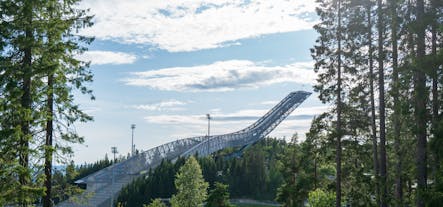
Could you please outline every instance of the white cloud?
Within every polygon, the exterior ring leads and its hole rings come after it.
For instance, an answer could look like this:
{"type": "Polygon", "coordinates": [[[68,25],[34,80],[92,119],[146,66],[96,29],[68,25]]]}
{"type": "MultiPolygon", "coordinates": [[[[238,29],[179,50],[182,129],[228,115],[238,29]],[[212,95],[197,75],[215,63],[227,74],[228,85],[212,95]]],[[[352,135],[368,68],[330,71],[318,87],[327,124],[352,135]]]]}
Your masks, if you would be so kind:
{"type": "Polygon", "coordinates": [[[132,108],[149,111],[180,111],[185,109],[181,107],[179,107],[187,104],[187,102],[184,102],[176,100],[166,100],[168,101],[163,101],[156,103],[140,105],[136,105],[132,106],[132,108]]]}
{"type": "Polygon", "coordinates": [[[330,108],[330,107],[326,105],[323,105],[319,106],[303,107],[299,107],[301,108],[295,110],[292,114],[293,115],[313,115],[311,116],[319,115],[329,110],[330,108]]]}
{"type": "Polygon", "coordinates": [[[230,60],[226,61],[216,62],[208,65],[204,65],[189,67],[177,67],[146,71],[133,73],[133,77],[122,80],[128,85],[149,87],[160,90],[173,91],[228,91],[240,88],[255,88],[278,83],[289,82],[293,82],[301,84],[312,84],[316,76],[312,69],[312,62],[297,63],[281,66],[263,66],[247,60],[230,60]]]}
{"type": "Polygon", "coordinates": [[[82,54],[77,57],[79,60],[86,61],[91,61],[91,64],[95,65],[114,64],[112,65],[126,64],[130,64],[135,62],[136,58],[136,56],[131,54],[121,52],[103,51],[86,51],[86,52],[82,54]]]}
{"type": "Polygon", "coordinates": [[[262,105],[275,105],[279,102],[277,101],[264,101],[258,104],[262,105]]]}
{"type": "Polygon", "coordinates": [[[269,34],[296,31],[310,29],[316,21],[310,17],[315,11],[315,0],[259,0],[255,1],[239,0],[157,0],[153,1],[139,0],[124,1],[120,0],[86,0],[81,3],[81,8],[91,8],[91,14],[95,15],[93,27],[84,29],[81,34],[93,36],[99,39],[117,41],[123,43],[132,43],[153,45],[158,48],[167,50],[171,52],[192,51],[240,44],[235,40],[256,37],[269,34]]]}

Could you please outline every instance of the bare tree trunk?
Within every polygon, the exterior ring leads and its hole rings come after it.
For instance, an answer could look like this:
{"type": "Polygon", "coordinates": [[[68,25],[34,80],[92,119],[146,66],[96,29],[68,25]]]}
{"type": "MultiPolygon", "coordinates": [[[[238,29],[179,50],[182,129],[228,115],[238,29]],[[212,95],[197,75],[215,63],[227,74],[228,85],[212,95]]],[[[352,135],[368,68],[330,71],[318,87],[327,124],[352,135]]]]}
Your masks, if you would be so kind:
{"type": "Polygon", "coordinates": [[[337,80],[337,122],[336,155],[336,207],[340,207],[341,205],[341,168],[341,162],[342,150],[341,143],[342,129],[341,122],[342,124],[341,117],[341,110],[342,105],[341,94],[341,86],[342,82],[341,77],[341,0],[338,0],[338,24],[337,33],[338,51],[337,80]]]}
{"type": "Polygon", "coordinates": [[[53,144],[53,111],[54,113],[53,104],[54,97],[53,88],[53,83],[54,75],[49,73],[48,78],[48,88],[47,111],[46,133],[45,152],[45,164],[44,168],[45,176],[45,195],[43,198],[43,207],[52,207],[52,202],[51,198],[52,196],[52,171],[53,147],[52,142],[53,144]]]}
{"type": "Polygon", "coordinates": [[[415,107],[414,114],[415,112],[416,130],[417,147],[416,154],[417,192],[416,203],[417,207],[425,207],[425,200],[424,195],[426,190],[427,168],[426,145],[427,145],[426,126],[426,95],[426,77],[423,71],[424,70],[422,62],[425,56],[425,32],[426,24],[425,26],[424,7],[424,0],[417,0],[417,12],[416,10],[417,18],[417,57],[419,64],[418,68],[415,69],[414,79],[415,101],[415,107]]]}
{"type": "MultiPolygon", "coordinates": [[[[438,95],[438,75],[439,77],[438,70],[438,66],[436,63],[433,67],[432,82],[432,126],[434,137],[434,139],[437,135],[435,130],[437,129],[438,123],[439,107],[440,107],[438,95]]],[[[431,41],[432,47],[432,54],[433,56],[437,56],[437,32],[438,28],[437,21],[437,4],[436,0],[432,0],[431,2],[431,6],[433,15],[432,20],[433,18],[432,27],[432,34],[431,41]]],[[[433,165],[433,173],[435,174],[438,169],[439,161],[437,157],[435,159],[435,165],[433,165]]]]}
{"type": "MultiPolygon", "coordinates": [[[[52,174],[53,148],[53,131],[54,109],[54,74],[57,66],[50,63],[49,67],[47,87],[47,109],[46,122],[45,157],[45,163],[44,167],[45,179],[45,194],[43,197],[43,207],[52,207],[53,205],[51,197],[52,197],[52,174]]],[[[54,61],[52,55],[53,48],[55,43],[54,35],[50,28],[48,32],[48,45],[47,45],[49,53],[48,56],[49,62],[54,61]]],[[[54,9],[52,3],[48,8],[50,21],[52,21],[54,9]]]]}
{"type": "Polygon", "coordinates": [[[379,69],[378,67],[379,95],[379,105],[380,133],[380,167],[381,201],[381,207],[387,207],[387,167],[386,162],[387,158],[386,153],[386,147],[385,124],[385,109],[384,74],[384,59],[383,42],[384,28],[383,15],[382,0],[377,0],[377,9],[378,19],[377,23],[378,31],[378,63],[379,69]]]}
{"type": "Polygon", "coordinates": [[[370,91],[371,113],[371,130],[373,154],[374,173],[375,177],[375,181],[376,199],[377,206],[380,206],[380,192],[379,169],[378,148],[377,135],[376,122],[375,103],[374,86],[374,82],[373,59],[373,51],[372,40],[373,42],[372,33],[372,25],[371,6],[368,2],[367,14],[368,28],[369,63],[369,69],[370,91]]]}
{"type": "Polygon", "coordinates": [[[392,20],[391,25],[392,52],[392,64],[393,69],[392,78],[392,90],[394,114],[393,115],[394,139],[394,147],[396,156],[395,177],[395,190],[396,206],[403,207],[403,191],[402,168],[402,158],[401,145],[400,134],[401,130],[400,115],[400,109],[401,111],[399,100],[399,82],[398,53],[398,39],[397,34],[398,30],[397,7],[396,0],[391,0],[390,2],[391,16],[392,20]]]}

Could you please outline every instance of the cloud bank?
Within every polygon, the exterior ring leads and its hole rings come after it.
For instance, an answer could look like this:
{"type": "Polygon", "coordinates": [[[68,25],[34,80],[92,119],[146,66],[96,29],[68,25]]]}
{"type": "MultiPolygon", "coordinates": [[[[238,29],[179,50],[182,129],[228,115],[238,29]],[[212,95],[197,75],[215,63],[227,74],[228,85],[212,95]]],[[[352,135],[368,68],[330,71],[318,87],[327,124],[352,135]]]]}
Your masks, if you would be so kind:
{"type": "Polygon", "coordinates": [[[185,109],[182,106],[186,105],[189,102],[184,102],[172,99],[172,100],[163,101],[156,103],[140,105],[136,105],[132,106],[132,108],[148,111],[180,111],[185,109]]]}
{"type": "Polygon", "coordinates": [[[94,36],[99,39],[116,41],[122,43],[131,43],[151,45],[158,48],[172,52],[193,51],[239,44],[236,40],[257,37],[262,35],[311,29],[315,22],[311,15],[315,12],[315,0],[259,0],[255,1],[243,0],[159,0],[155,1],[137,0],[124,1],[120,0],[84,0],[79,7],[91,9],[91,14],[95,15],[94,26],[81,31],[82,35],[94,36]]]}
{"type": "Polygon", "coordinates": [[[315,79],[315,74],[312,69],[312,62],[297,63],[281,66],[268,66],[260,65],[248,60],[230,60],[217,62],[207,65],[202,65],[190,67],[176,67],[132,73],[132,77],[124,79],[125,84],[135,86],[142,86],[160,90],[171,91],[190,91],[194,92],[203,91],[229,91],[240,88],[255,88],[278,83],[291,82],[302,84],[312,84],[315,79]]]}
{"type": "Polygon", "coordinates": [[[78,60],[85,61],[89,62],[90,61],[92,65],[99,65],[110,64],[114,65],[127,64],[131,64],[135,62],[136,58],[136,56],[131,54],[121,52],[103,51],[86,51],[86,52],[82,54],[77,56],[78,60]]]}

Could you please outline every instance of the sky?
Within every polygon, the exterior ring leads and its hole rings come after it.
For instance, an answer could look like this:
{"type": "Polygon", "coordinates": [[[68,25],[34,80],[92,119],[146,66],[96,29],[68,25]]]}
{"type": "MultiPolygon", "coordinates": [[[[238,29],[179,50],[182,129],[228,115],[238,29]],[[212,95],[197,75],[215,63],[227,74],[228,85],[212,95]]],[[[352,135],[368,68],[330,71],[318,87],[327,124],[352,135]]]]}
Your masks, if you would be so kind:
{"type": "MultiPolygon", "coordinates": [[[[211,114],[211,135],[228,133],[243,129],[257,120],[288,94],[293,91],[303,90],[313,92],[312,86],[315,82],[316,75],[313,70],[313,62],[309,52],[317,36],[312,27],[316,22],[315,7],[313,0],[150,0],[85,0],[80,3],[79,8],[90,8],[89,13],[94,15],[94,26],[80,30],[79,34],[95,37],[95,41],[89,46],[89,50],[77,58],[91,62],[90,68],[94,75],[94,82],[88,86],[94,91],[96,100],[92,101],[86,96],[77,94],[76,99],[82,109],[94,117],[94,122],[75,124],[77,132],[85,138],[85,143],[74,145],[74,161],[78,164],[95,161],[110,153],[112,146],[117,146],[120,155],[127,155],[131,148],[131,124],[135,124],[134,143],[137,149],[143,151],[173,140],[195,136],[201,136],[207,133],[206,113],[211,114]]],[[[272,132],[270,136],[281,138],[289,138],[296,132],[302,139],[309,128],[312,118],[326,110],[328,106],[322,105],[315,93],[309,98],[272,132]]]]}

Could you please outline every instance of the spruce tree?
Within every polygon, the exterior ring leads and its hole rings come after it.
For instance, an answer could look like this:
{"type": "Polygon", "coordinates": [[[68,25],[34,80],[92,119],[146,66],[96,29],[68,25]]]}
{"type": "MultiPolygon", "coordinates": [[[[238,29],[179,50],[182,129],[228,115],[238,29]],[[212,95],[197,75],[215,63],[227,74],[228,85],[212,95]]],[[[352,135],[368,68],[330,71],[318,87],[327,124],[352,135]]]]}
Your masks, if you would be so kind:
{"type": "Polygon", "coordinates": [[[416,203],[417,207],[425,207],[425,195],[427,187],[427,137],[427,118],[426,113],[427,96],[425,68],[424,60],[426,48],[425,41],[425,30],[426,26],[425,15],[424,0],[417,0],[416,5],[416,17],[417,25],[416,23],[417,45],[417,61],[418,63],[415,69],[414,76],[414,91],[415,105],[414,112],[416,124],[415,134],[417,139],[416,152],[416,162],[417,192],[416,203]]]}
{"type": "Polygon", "coordinates": [[[35,134],[35,128],[38,124],[36,121],[41,114],[38,110],[35,110],[35,102],[38,98],[36,93],[40,80],[35,78],[35,74],[39,74],[39,58],[41,54],[41,37],[44,36],[42,32],[43,28],[38,16],[42,9],[43,2],[38,0],[34,1],[29,0],[17,1],[9,0],[0,2],[0,8],[2,19],[1,23],[0,38],[2,43],[0,80],[3,102],[2,100],[1,124],[0,129],[5,145],[0,154],[4,155],[12,160],[6,162],[6,179],[15,180],[16,182],[9,181],[9,185],[5,184],[4,188],[7,195],[5,201],[7,203],[16,203],[22,206],[27,206],[33,202],[42,192],[43,188],[33,181],[40,180],[32,176],[34,168],[30,164],[30,157],[34,157],[36,152],[29,146],[37,142],[32,138],[35,134]]]}
{"type": "Polygon", "coordinates": [[[316,40],[316,44],[312,50],[311,48],[311,54],[315,62],[314,71],[319,74],[314,90],[319,93],[320,100],[324,103],[333,103],[335,106],[335,111],[336,119],[335,123],[336,127],[333,133],[336,145],[335,150],[336,154],[335,158],[336,164],[336,206],[339,207],[341,204],[341,198],[342,192],[341,188],[342,170],[342,137],[343,133],[342,124],[343,95],[342,86],[343,81],[342,78],[342,35],[343,37],[342,19],[343,5],[342,0],[327,1],[329,0],[318,0],[319,6],[317,9],[317,14],[319,15],[321,22],[313,27],[321,36],[316,40]]]}
{"type": "Polygon", "coordinates": [[[371,1],[368,1],[366,6],[367,14],[367,36],[368,44],[367,42],[368,48],[368,70],[369,85],[370,103],[371,119],[370,123],[371,127],[372,151],[373,155],[374,181],[375,179],[375,192],[376,202],[377,206],[380,206],[380,199],[379,174],[380,176],[379,168],[378,149],[377,132],[376,117],[375,98],[374,81],[375,77],[374,70],[374,57],[373,53],[374,49],[373,44],[373,27],[372,18],[373,20],[372,8],[373,6],[371,1]]]}
{"type": "Polygon", "coordinates": [[[70,126],[77,121],[90,121],[92,118],[80,110],[73,100],[73,90],[76,89],[83,93],[92,93],[84,85],[88,82],[92,81],[92,75],[87,69],[88,64],[75,59],[74,55],[82,52],[87,49],[82,45],[88,45],[93,39],[76,35],[77,28],[91,26],[90,17],[86,15],[85,10],[75,8],[79,1],[64,1],[50,0],[45,2],[45,10],[42,14],[45,18],[45,30],[46,40],[44,46],[42,62],[42,76],[46,76],[46,104],[42,106],[42,111],[45,111],[45,144],[43,152],[45,156],[45,186],[46,190],[43,199],[43,206],[46,207],[52,206],[51,195],[51,190],[52,184],[51,180],[52,174],[51,172],[54,152],[59,151],[63,154],[72,152],[69,145],[62,145],[64,141],[68,143],[83,143],[83,138],[78,136],[75,132],[66,126],[70,126]],[[53,141],[54,135],[59,138],[58,142],[62,144],[53,145],[53,141]]]}
{"type": "Polygon", "coordinates": [[[377,0],[377,20],[378,42],[378,55],[377,59],[378,65],[378,77],[379,99],[379,124],[380,142],[379,146],[380,150],[380,179],[381,207],[387,207],[387,198],[388,200],[387,191],[387,164],[386,141],[386,129],[385,125],[386,123],[385,119],[386,115],[385,108],[385,89],[384,85],[385,81],[384,76],[384,62],[385,58],[384,43],[385,39],[384,38],[385,29],[384,16],[384,6],[382,0],[377,0]]]}
{"type": "Polygon", "coordinates": [[[92,92],[85,87],[85,83],[92,81],[92,75],[87,68],[88,64],[74,58],[84,50],[86,45],[93,39],[75,35],[80,28],[91,25],[90,21],[91,17],[87,16],[84,10],[77,9],[78,0],[55,1],[33,0],[6,0],[0,2],[1,19],[0,40],[0,67],[0,106],[0,133],[2,137],[2,144],[0,148],[1,160],[7,160],[4,165],[0,165],[0,176],[6,180],[1,182],[0,186],[2,190],[0,202],[8,204],[14,203],[23,206],[29,205],[45,194],[48,195],[43,199],[46,207],[53,203],[49,201],[52,184],[51,178],[52,160],[61,161],[66,160],[60,157],[53,158],[53,153],[57,150],[63,154],[72,152],[68,143],[73,142],[82,142],[83,138],[79,137],[72,128],[73,122],[92,120],[89,116],[82,112],[74,102],[73,90],[77,89],[84,93],[92,92]],[[45,163],[44,174],[40,173],[41,162],[45,163]],[[57,145],[53,146],[52,142],[53,138],[58,138],[57,145]]]}
{"type": "Polygon", "coordinates": [[[393,100],[393,124],[394,148],[396,157],[395,174],[395,201],[397,206],[403,206],[403,191],[402,168],[402,163],[401,140],[401,127],[401,119],[400,115],[401,112],[399,96],[400,96],[399,89],[399,76],[398,53],[398,18],[397,9],[398,5],[397,0],[390,0],[389,5],[390,9],[391,23],[390,25],[391,29],[392,55],[392,84],[391,88],[393,100]]]}

